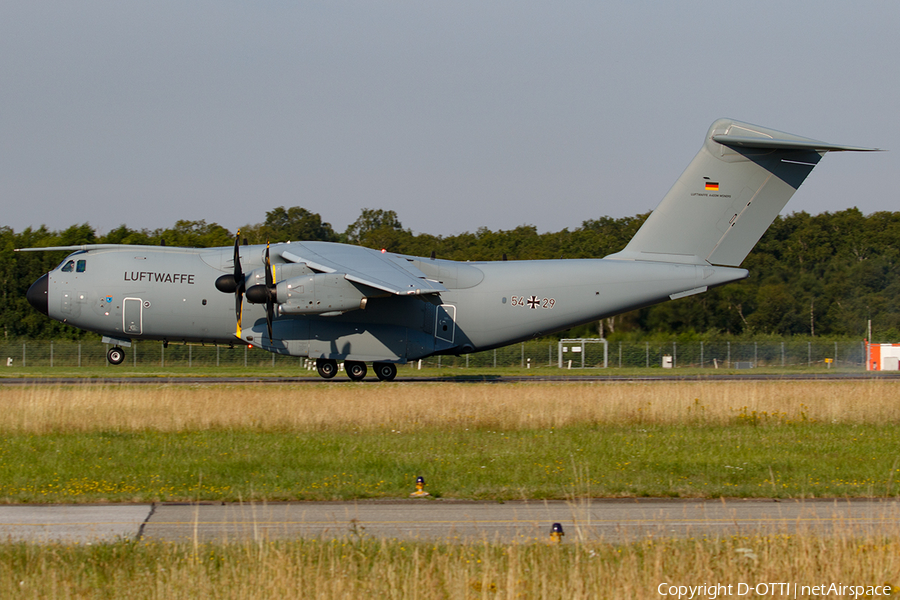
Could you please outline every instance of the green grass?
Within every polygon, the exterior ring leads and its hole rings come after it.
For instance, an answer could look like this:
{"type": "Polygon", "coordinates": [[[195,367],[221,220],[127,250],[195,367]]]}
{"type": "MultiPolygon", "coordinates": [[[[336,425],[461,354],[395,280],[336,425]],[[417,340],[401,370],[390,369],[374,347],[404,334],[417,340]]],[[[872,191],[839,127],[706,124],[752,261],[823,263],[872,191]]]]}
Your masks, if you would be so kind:
{"type": "Polygon", "coordinates": [[[900,432],[895,425],[804,423],[742,414],[730,424],[626,425],[582,425],[555,429],[502,431],[456,429],[409,431],[270,431],[217,429],[170,433],[150,431],[30,434],[6,432],[0,442],[0,501],[9,502],[175,501],[180,500],[314,500],[403,497],[414,491],[415,477],[424,476],[430,493],[438,497],[502,500],[528,498],[569,498],[575,496],[788,497],[893,496],[900,490],[900,432]]]}

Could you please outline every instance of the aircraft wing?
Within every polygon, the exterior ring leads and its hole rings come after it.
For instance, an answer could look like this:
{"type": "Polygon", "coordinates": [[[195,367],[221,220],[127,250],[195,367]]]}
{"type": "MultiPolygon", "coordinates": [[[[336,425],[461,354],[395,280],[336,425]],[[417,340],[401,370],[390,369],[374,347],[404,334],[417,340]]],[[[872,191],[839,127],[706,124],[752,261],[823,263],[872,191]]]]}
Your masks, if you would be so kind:
{"type": "Polygon", "coordinates": [[[416,295],[437,294],[448,291],[440,282],[430,279],[403,257],[362,247],[325,242],[310,242],[300,243],[292,242],[281,246],[276,250],[284,260],[294,263],[305,263],[309,268],[320,272],[342,274],[349,281],[369,286],[396,295],[416,295]]]}

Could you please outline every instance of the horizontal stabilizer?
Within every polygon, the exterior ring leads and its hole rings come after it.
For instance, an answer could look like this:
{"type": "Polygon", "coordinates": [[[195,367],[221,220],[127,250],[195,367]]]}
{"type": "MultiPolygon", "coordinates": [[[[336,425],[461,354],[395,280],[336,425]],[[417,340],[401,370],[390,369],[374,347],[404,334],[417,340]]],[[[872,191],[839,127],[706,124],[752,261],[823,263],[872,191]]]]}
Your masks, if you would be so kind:
{"type": "Polygon", "coordinates": [[[831,144],[814,140],[795,140],[727,135],[713,135],[712,140],[727,146],[749,148],[762,148],[788,150],[810,150],[819,152],[838,151],[857,151],[866,152],[879,151],[881,149],[831,144]]]}

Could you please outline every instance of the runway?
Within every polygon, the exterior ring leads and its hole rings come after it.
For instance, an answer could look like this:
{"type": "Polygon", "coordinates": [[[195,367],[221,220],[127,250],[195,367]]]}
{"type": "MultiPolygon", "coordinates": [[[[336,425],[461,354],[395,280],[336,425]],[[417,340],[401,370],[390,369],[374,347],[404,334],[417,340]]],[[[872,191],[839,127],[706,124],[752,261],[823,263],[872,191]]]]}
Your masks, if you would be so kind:
{"type": "MultiPolygon", "coordinates": [[[[769,373],[678,375],[547,375],[523,376],[489,375],[462,375],[427,377],[399,377],[393,382],[404,384],[427,383],[526,383],[530,382],[579,383],[665,382],[772,381],[839,381],[900,380],[900,372],[857,372],[853,373],[824,373],[773,374],[769,373]]],[[[295,385],[300,384],[320,384],[335,385],[343,383],[358,385],[383,385],[384,383],[371,376],[360,382],[353,382],[344,376],[326,380],[317,376],[297,377],[252,376],[228,377],[162,376],[158,377],[136,376],[118,377],[0,377],[0,385],[94,385],[249,384],[257,383],[295,385]]]]}
{"type": "Polygon", "coordinates": [[[894,499],[770,500],[740,500],[600,499],[564,501],[483,502],[419,499],[380,501],[211,504],[0,506],[0,540],[39,543],[99,543],[122,539],[175,542],[236,542],[302,538],[338,538],[353,536],[447,542],[485,541],[528,543],[548,541],[552,523],[562,524],[565,542],[584,541],[626,542],[652,537],[702,537],[809,532],[824,535],[870,535],[895,533],[900,511],[900,502],[894,499]]]}

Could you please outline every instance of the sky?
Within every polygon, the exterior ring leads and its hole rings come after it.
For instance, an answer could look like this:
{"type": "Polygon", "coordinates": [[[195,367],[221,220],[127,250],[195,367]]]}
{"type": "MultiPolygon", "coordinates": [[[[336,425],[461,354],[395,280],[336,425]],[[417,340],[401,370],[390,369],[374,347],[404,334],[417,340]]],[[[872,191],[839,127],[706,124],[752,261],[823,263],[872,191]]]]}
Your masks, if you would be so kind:
{"type": "Polygon", "coordinates": [[[342,231],[366,208],[394,210],[406,229],[438,235],[533,225],[541,232],[577,228],[587,219],[628,216],[653,210],[699,149],[710,123],[722,116],[829,142],[888,149],[881,153],[838,153],[827,155],[783,211],[837,211],[856,206],[864,213],[899,210],[896,175],[900,170],[900,4],[894,0],[849,3],[835,0],[738,2],[456,1],[234,1],[0,0],[0,226],[64,228],[87,222],[102,234],[124,223],[135,230],[170,227],[179,219],[212,221],[230,229],[262,221],[273,207],[303,206],[342,231]]]}

